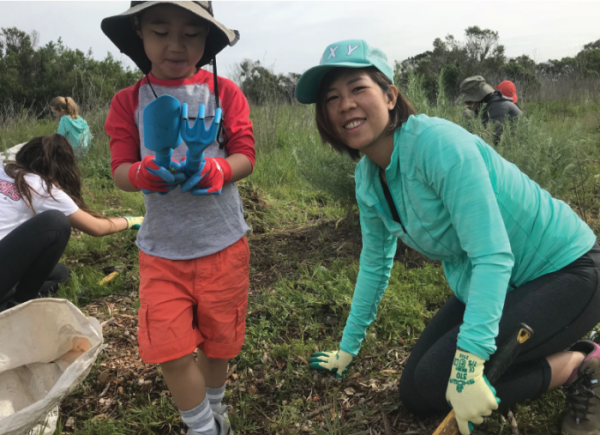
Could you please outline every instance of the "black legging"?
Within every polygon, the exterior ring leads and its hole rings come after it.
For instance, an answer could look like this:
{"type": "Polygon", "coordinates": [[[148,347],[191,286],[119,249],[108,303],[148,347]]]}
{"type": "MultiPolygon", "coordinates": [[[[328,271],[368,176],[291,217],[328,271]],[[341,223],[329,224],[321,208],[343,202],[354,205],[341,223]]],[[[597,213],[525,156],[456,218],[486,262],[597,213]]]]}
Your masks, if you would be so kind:
{"type": "MultiPolygon", "coordinates": [[[[510,334],[516,333],[519,323],[524,322],[534,330],[534,336],[527,342],[516,360],[495,385],[502,408],[542,394],[548,390],[551,377],[551,369],[545,357],[564,350],[582,337],[600,322],[600,248],[597,243],[589,252],[559,271],[544,275],[523,285],[507,294],[501,319],[496,343],[503,343],[510,334]]],[[[401,399],[406,408],[417,416],[425,417],[448,412],[450,408],[445,397],[446,389],[455,353],[458,334],[466,306],[453,295],[427,325],[411,353],[403,371],[399,387],[401,399]]]]}
{"type": "Polygon", "coordinates": [[[23,302],[35,298],[40,292],[46,293],[68,278],[68,270],[58,262],[66,247],[70,237],[71,227],[67,217],[61,212],[52,210],[40,213],[22,224],[0,240],[0,301],[4,301],[10,290],[17,284],[14,300],[18,302],[23,302]]]}

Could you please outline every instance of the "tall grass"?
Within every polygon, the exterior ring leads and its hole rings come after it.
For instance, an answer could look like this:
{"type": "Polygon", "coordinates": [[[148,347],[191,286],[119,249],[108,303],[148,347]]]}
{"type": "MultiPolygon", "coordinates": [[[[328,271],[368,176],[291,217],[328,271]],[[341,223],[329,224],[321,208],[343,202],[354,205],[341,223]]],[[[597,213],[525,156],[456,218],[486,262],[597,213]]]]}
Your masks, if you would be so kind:
{"type": "MultiPolygon", "coordinates": [[[[315,374],[302,361],[318,347],[323,350],[336,349],[349,311],[359,263],[351,247],[353,233],[330,225],[354,209],[354,162],[334,152],[321,143],[314,124],[314,108],[300,105],[251,107],[256,143],[257,162],[253,174],[240,184],[242,194],[252,206],[246,206],[246,216],[257,237],[249,237],[253,248],[252,290],[244,351],[234,362],[241,377],[230,386],[227,401],[235,411],[231,416],[237,434],[297,433],[307,416],[334,400],[334,408],[342,402],[345,387],[369,379],[384,381],[381,368],[390,366],[399,373],[403,360],[430,318],[451,293],[438,266],[409,267],[397,262],[377,317],[350,372],[341,384],[315,374]],[[261,394],[254,395],[237,387],[246,383],[253,369],[261,394]],[[294,230],[305,237],[289,238],[294,230]],[[270,273],[273,280],[261,281],[270,273]]],[[[518,122],[510,134],[504,135],[496,150],[554,195],[570,204],[598,233],[600,131],[581,116],[589,111],[579,105],[564,113],[547,104],[524,105],[529,122],[518,122]]],[[[73,234],[62,261],[71,269],[71,279],[58,294],[84,306],[90,299],[111,294],[136,295],[139,281],[134,232],[124,232],[101,238],[73,234]],[[126,265],[125,271],[107,286],[100,286],[103,266],[126,265]]],[[[99,417],[94,402],[105,387],[96,382],[100,368],[96,367],[84,386],[89,405],[71,411],[76,423],[72,431],[78,435],[118,433],[167,433],[166,425],[175,433],[183,427],[170,400],[152,401],[132,383],[131,390],[141,394],[134,399],[124,395],[122,406],[115,415],[99,417]]],[[[111,179],[109,140],[103,129],[107,108],[102,106],[81,112],[93,131],[93,146],[77,154],[87,189],[85,198],[91,208],[108,216],[144,214],[142,194],[121,192],[111,179]]],[[[13,113],[0,124],[0,150],[58,129],[58,119],[37,117],[28,112],[13,113]]],[[[522,429],[533,434],[554,433],[564,401],[558,392],[530,404],[518,416],[522,429]]],[[[442,117],[467,128],[461,107],[454,106],[442,92],[433,104],[428,100],[418,77],[411,77],[406,88],[400,90],[414,105],[418,113],[442,117]]],[[[396,395],[385,392],[385,400],[353,404],[334,425],[314,419],[313,430],[320,424],[321,433],[355,433],[366,426],[362,417],[353,423],[351,415],[364,415],[381,406],[386,412],[400,403],[396,395]]],[[[470,128],[492,145],[492,132],[476,122],[470,128]]],[[[157,378],[157,389],[167,387],[157,378]]]]}
{"type": "MultiPolygon", "coordinates": [[[[584,105],[569,103],[565,107],[560,99],[552,103],[532,103],[522,105],[528,122],[521,119],[511,130],[512,134],[504,134],[496,148],[498,152],[556,197],[566,201],[591,223],[597,218],[600,203],[597,198],[600,148],[600,96],[584,105]]],[[[300,198],[310,201],[326,198],[352,209],[354,205],[354,170],[356,163],[347,157],[334,152],[328,145],[322,144],[316,129],[314,107],[302,105],[268,105],[251,107],[251,116],[254,126],[257,158],[255,171],[248,181],[269,194],[282,199],[300,198]]],[[[492,129],[485,129],[477,120],[470,127],[462,114],[462,108],[454,104],[444,95],[440,80],[436,102],[430,103],[420,77],[412,75],[409,79],[406,87],[399,89],[415,107],[416,112],[447,119],[472,131],[493,146],[492,129]]],[[[12,115],[4,118],[1,128],[0,151],[39,135],[56,132],[58,120],[48,117],[39,119],[29,111],[19,112],[9,107],[4,110],[12,115]]],[[[103,129],[107,110],[107,106],[100,106],[92,110],[83,111],[82,115],[87,121],[92,131],[94,147],[89,158],[81,160],[84,172],[91,179],[110,179],[108,138],[103,129]]]]}

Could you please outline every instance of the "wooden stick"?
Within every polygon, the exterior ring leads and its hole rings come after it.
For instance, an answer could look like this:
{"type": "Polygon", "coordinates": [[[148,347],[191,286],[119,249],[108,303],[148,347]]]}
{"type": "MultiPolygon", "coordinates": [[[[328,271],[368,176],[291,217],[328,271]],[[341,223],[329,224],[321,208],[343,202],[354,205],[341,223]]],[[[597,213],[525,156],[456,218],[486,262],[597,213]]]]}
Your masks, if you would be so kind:
{"type": "Polygon", "coordinates": [[[510,410],[509,409],[507,416],[508,419],[510,423],[513,435],[520,435],[520,431],[519,433],[517,422],[515,417],[512,411],[510,410]]]}
{"type": "Polygon", "coordinates": [[[390,423],[387,416],[383,410],[381,412],[384,425],[385,433],[387,435],[392,435],[390,424],[390,423]]]}

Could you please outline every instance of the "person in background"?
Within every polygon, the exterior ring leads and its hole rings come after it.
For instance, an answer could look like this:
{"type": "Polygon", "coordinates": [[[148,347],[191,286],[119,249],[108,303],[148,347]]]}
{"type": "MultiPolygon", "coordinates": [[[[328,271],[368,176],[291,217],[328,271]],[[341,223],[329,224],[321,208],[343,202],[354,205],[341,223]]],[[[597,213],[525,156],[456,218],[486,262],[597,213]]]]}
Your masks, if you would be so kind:
{"type": "Polygon", "coordinates": [[[522,111],[514,104],[510,98],[504,97],[500,91],[496,90],[486,83],[482,76],[473,76],[467,78],[461,82],[460,89],[466,109],[463,113],[469,119],[476,117],[480,118],[485,127],[490,122],[494,122],[494,143],[498,144],[504,130],[504,125],[508,118],[515,119],[522,115],[522,111]]]}
{"type": "Polygon", "coordinates": [[[72,147],[65,137],[56,134],[48,136],[37,137],[25,144],[16,155],[16,161],[0,165],[0,311],[42,295],[46,296],[56,291],[59,284],[69,279],[69,271],[59,260],[68,243],[72,227],[92,236],[98,237],[129,229],[137,230],[140,226],[144,217],[107,218],[93,211],[85,204],[81,192],[82,183],[79,170],[72,147]]]}
{"type": "Polygon", "coordinates": [[[85,148],[90,145],[92,137],[87,123],[79,114],[79,108],[72,98],[59,96],[53,99],[50,103],[50,108],[53,115],[60,118],[60,121],[57,133],[66,137],[69,141],[73,148],[85,148]]]}
{"type": "Polygon", "coordinates": [[[506,80],[498,84],[494,89],[499,90],[505,98],[506,97],[512,99],[512,102],[519,107],[517,103],[518,102],[518,98],[515,85],[512,81],[506,80]]]}

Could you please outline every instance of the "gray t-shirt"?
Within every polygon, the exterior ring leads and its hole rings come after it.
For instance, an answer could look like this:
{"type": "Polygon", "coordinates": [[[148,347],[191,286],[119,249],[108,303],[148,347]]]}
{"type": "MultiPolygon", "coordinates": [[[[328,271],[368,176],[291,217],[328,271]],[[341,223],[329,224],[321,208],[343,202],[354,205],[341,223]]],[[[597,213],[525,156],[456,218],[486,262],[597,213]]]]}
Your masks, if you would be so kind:
{"type": "MultiPolygon", "coordinates": [[[[236,183],[229,183],[223,186],[221,195],[208,195],[196,196],[189,193],[182,193],[179,187],[164,196],[156,194],[145,195],[146,216],[137,236],[137,246],[146,254],[173,260],[183,260],[203,257],[220,251],[233,244],[246,234],[249,228],[244,219],[243,207],[236,183]]],[[[215,97],[207,83],[193,83],[174,87],[161,86],[152,81],[155,92],[159,96],[167,94],[177,98],[182,104],[187,102],[191,126],[197,114],[200,104],[204,104],[207,123],[212,121],[215,111],[215,97]]],[[[143,109],[156,98],[149,85],[144,82],[139,89],[139,102],[134,118],[139,131],[141,158],[155,153],[144,146],[143,109]]],[[[205,157],[227,157],[227,151],[214,142],[205,150],[205,157]]],[[[183,142],[173,152],[173,158],[180,160],[186,155],[187,145],[183,142]]],[[[199,74],[195,77],[208,77],[208,75],[199,74]]]]}

